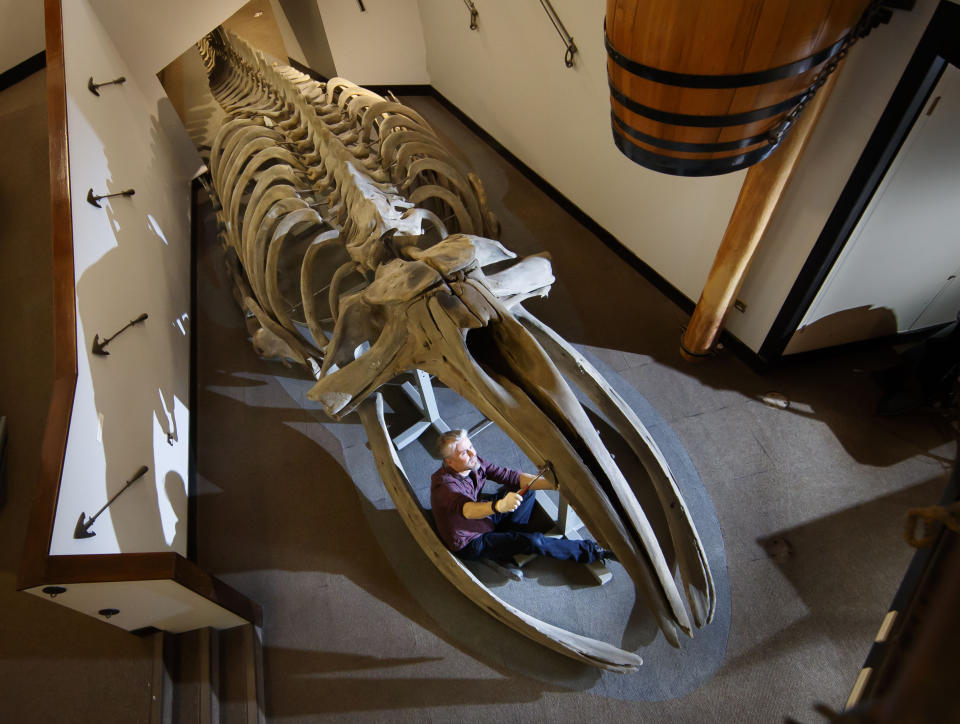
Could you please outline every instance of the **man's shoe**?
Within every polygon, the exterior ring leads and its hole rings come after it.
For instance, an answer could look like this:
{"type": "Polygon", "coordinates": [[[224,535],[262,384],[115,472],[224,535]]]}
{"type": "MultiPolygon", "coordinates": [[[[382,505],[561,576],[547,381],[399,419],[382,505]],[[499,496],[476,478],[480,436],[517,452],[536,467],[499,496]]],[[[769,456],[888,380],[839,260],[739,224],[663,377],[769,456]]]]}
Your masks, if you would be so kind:
{"type": "Polygon", "coordinates": [[[503,577],[516,581],[521,581],[524,577],[523,571],[513,563],[496,561],[489,559],[480,559],[483,564],[503,577]]]}
{"type": "Polygon", "coordinates": [[[597,559],[601,561],[618,561],[616,554],[611,550],[602,547],[598,545],[596,551],[597,559]]]}

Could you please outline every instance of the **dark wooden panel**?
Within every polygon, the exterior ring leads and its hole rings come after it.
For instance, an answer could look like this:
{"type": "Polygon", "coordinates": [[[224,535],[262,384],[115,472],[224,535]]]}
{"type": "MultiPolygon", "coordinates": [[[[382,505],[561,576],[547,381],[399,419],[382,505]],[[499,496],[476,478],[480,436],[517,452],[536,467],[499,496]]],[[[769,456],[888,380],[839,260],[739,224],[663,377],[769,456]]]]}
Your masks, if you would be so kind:
{"type": "Polygon", "coordinates": [[[45,571],[45,579],[42,583],[55,583],[59,584],[117,582],[124,581],[172,579],[175,571],[175,558],[178,554],[171,552],[148,552],[143,553],[94,554],[84,555],[60,555],[48,556],[45,571]]]}
{"type": "Polygon", "coordinates": [[[67,126],[67,114],[61,7],[60,0],[44,0],[47,70],[48,138],[51,204],[53,288],[54,385],[41,450],[41,469],[34,496],[19,575],[20,581],[42,579],[51,539],[77,375],[75,297],[67,126]]]}

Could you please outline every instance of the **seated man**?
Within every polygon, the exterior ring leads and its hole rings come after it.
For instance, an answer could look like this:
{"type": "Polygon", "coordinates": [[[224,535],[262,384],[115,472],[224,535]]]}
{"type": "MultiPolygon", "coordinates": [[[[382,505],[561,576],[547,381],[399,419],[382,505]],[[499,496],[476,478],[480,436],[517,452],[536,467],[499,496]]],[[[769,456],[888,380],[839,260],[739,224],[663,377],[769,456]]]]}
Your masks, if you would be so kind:
{"type": "Polygon", "coordinates": [[[521,530],[529,522],[535,495],[522,496],[519,491],[528,485],[531,490],[555,488],[549,480],[495,465],[478,456],[464,430],[453,430],[440,437],[440,452],[444,465],[431,477],[431,504],[436,525],[441,539],[454,554],[465,560],[491,559],[504,562],[517,554],[537,554],[558,559],[589,563],[615,558],[611,552],[603,549],[593,540],[573,540],[550,538],[540,533],[521,530]],[[507,492],[501,497],[480,501],[479,496],[487,479],[500,483],[507,492]]]}

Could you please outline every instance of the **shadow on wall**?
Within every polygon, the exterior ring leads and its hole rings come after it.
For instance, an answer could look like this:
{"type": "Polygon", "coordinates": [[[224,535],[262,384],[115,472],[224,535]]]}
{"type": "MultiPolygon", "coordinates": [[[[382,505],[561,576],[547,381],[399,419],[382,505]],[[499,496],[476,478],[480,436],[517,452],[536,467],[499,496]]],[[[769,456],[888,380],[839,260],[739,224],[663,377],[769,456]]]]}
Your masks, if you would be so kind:
{"type": "Polygon", "coordinates": [[[77,352],[87,356],[97,412],[102,416],[102,442],[104,451],[106,499],[120,489],[140,465],[149,465],[150,472],[109,506],[119,552],[174,550],[186,554],[186,475],[189,384],[189,283],[190,239],[164,232],[154,214],[161,215],[180,202],[187,208],[189,187],[185,180],[182,190],[171,186],[173,172],[163,129],[176,116],[169,103],[159,105],[151,126],[150,161],[144,169],[133,169],[131,159],[114,145],[105,147],[109,171],[106,193],[120,192],[136,178],[136,195],[103,200],[101,211],[82,203],[83,213],[106,213],[116,244],[79,276],[76,289],[79,317],[86,348],[77,352]],[[96,334],[105,339],[144,312],[148,319],[130,328],[110,343],[109,356],[94,355],[91,346],[96,334]]]}
{"type": "Polygon", "coordinates": [[[798,329],[785,350],[785,354],[791,354],[853,342],[896,334],[898,330],[897,316],[890,308],[865,305],[832,313],[798,329]]]}

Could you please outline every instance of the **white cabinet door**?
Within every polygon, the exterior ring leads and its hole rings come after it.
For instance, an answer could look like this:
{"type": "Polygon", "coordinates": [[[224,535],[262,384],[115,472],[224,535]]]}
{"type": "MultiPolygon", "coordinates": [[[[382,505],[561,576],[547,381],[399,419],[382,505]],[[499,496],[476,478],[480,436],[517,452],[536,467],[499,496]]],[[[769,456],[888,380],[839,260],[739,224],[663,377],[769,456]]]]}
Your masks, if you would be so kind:
{"type": "Polygon", "coordinates": [[[948,66],[843,250],[786,351],[792,353],[868,338],[876,335],[922,328],[953,320],[960,308],[960,285],[956,279],[960,265],[960,68],[948,66]]]}

